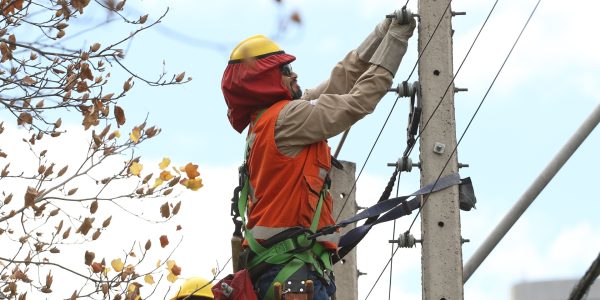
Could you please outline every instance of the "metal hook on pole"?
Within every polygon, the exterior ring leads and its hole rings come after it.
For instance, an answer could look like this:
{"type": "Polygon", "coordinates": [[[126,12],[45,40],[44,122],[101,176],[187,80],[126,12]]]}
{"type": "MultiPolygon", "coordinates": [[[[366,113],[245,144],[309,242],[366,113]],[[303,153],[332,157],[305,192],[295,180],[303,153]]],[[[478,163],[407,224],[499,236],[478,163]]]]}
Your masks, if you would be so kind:
{"type": "Polygon", "coordinates": [[[396,19],[399,24],[404,25],[409,23],[411,18],[415,18],[413,17],[419,18],[419,15],[411,12],[410,10],[405,7],[402,8],[402,9],[394,11],[394,13],[392,14],[386,15],[386,18],[389,18],[396,19]]]}

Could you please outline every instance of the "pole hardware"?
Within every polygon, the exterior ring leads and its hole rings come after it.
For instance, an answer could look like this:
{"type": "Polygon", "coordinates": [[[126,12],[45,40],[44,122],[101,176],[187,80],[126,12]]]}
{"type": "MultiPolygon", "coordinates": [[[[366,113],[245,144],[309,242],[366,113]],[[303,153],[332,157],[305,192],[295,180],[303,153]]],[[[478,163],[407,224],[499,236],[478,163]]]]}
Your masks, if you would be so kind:
{"type": "Polygon", "coordinates": [[[404,25],[409,23],[410,22],[410,18],[414,18],[415,17],[419,18],[419,15],[411,12],[411,10],[407,9],[404,5],[401,10],[397,10],[392,14],[385,15],[387,19],[388,18],[396,19],[399,24],[404,25]]]}
{"type": "Polygon", "coordinates": [[[410,172],[411,172],[413,166],[414,167],[419,167],[420,169],[420,163],[413,163],[410,157],[403,157],[399,158],[397,162],[393,163],[387,163],[387,166],[392,167],[396,167],[399,171],[410,172]]]}
{"type": "Polygon", "coordinates": [[[410,84],[406,81],[401,81],[403,82],[399,83],[397,87],[388,89],[388,92],[395,92],[397,93],[399,97],[414,97],[415,94],[418,88],[418,81],[416,81],[411,84],[410,84]]]}
{"type": "Polygon", "coordinates": [[[458,163],[458,167],[461,168],[465,168],[469,167],[469,164],[458,163]]]}
{"type": "Polygon", "coordinates": [[[454,90],[455,93],[462,92],[467,92],[468,90],[468,88],[459,88],[455,87],[454,90]]]}
{"type": "Polygon", "coordinates": [[[457,12],[453,11],[451,12],[452,16],[462,15],[466,15],[466,12],[457,12]]]}
{"type": "Polygon", "coordinates": [[[389,243],[393,243],[398,244],[399,249],[400,248],[410,248],[414,247],[416,243],[421,243],[421,240],[415,239],[415,238],[412,234],[407,231],[407,232],[404,233],[399,235],[398,239],[394,240],[389,240],[389,243]]]}
{"type": "Polygon", "coordinates": [[[368,273],[362,272],[359,270],[357,270],[357,277],[364,275],[368,275],[366,274],[368,273]]]}
{"type": "Polygon", "coordinates": [[[470,239],[465,239],[461,237],[461,244],[467,243],[470,242],[470,239]]]}
{"type": "Polygon", "coordinates": [[[442,143],[436,142],[434,145],[433,153],[434,152],[438,154],[443,154],[445,150],[446,145],[442,143]]]}

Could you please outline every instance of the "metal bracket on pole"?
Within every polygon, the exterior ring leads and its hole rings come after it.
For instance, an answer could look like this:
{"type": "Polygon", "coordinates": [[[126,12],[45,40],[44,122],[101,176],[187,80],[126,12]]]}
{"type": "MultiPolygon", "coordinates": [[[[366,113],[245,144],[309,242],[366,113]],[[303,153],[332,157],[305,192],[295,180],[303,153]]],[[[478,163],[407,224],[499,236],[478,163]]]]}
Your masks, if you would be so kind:
{"type": "Polygon", "coordinates": [[[394,167],[396,167],[400,172],[404,171],[405,172],[410,172],[412,171],[412,167],[419,167],[420,169],[420,163],[412,163],[412,162],[411,158],[407,157],[402,157],[401,159],[400,157],[396,163],[388,163],[387,166],[394,167]]]}
{"type": "Polygon", "coordinates": [[[386,15],[387,18],[391,18],[397,20],[398,23],[402,25],[408,24],[410,19],[415,17],[419,18],[419,15],[411,12],[410,10],[405,7],[401,8],[403,9],[397,10],[392,14],[386,15]]]}
{"type": "Polygon", "coordinates": [[[415,238],[412,234],[407,231],[407,232],[404,233],[399,235],[398,239],[394,240],[389,240],[389,243],[393,243],[398,244],[399,249],[400,248],[412,248],[414,247],[416,243],[421,243],[421,240],[415,239],[415,238]]]}

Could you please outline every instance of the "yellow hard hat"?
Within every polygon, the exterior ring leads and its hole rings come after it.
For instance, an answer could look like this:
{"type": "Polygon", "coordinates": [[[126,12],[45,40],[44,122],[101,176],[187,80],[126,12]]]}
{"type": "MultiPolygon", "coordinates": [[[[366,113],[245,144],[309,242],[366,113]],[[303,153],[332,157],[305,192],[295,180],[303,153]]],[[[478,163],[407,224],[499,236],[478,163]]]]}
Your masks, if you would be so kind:
{"type": "Polygon", "coordinates": [[[283,51],[276,43],[265,36],[258,34],[260,35],[255,35],[248,38],[239,43],[233,50],[230,56],[230,60],[234,61],[237,60],[241,60],[253,57],[258,57],[264,55],[278,53],[283,53],[283,51]]]}
{"type": "Polygon", "coordinates": [[[185,281],[180,288],[175,296],[170,300],[179,300],[191,295],[205,297],[208,299],[214,299],[212,291],[213,284],[209,281],[203,278],[199,277],[194,277],[185,281]]]}

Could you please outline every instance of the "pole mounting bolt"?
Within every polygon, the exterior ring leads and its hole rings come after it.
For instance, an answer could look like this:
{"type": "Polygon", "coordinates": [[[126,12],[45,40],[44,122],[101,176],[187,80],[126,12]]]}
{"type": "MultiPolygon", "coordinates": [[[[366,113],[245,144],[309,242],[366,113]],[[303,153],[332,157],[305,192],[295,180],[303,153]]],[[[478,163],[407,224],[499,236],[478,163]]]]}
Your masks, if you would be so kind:
{"type": "Polygon", "coordinates": [[[437,153],[438,154],[443,154],[445,150],[446,145],[442,143],[436,142],[434,146],[433,152],[437,153]]]}

